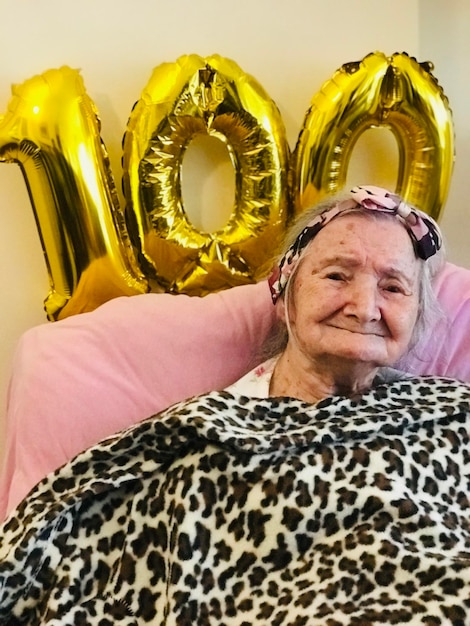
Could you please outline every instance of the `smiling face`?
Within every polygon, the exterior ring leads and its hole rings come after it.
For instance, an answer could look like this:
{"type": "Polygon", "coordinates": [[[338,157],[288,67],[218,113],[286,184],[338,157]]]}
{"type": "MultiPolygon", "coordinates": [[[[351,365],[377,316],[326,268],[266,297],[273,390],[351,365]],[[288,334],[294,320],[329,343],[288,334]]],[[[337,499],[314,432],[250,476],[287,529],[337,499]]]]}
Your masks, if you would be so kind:
{"type": "MultiPolygon", "coordinates": [[[[420,266],[415,256],[410,237],[404,227],[396,220],[383,217],[372,219],[357,213],[350,213],[333,220],[317,234],[304,253],[291,284],[288,310],[290,334],[286,351],[294,360],[298,357],[315,369],[340,371],[359,364],[367,371],[373,372],[378,366],[391,366],[407,350],[418,314],[419,273],[420,266]]],[[[281,304],[280,315],[285,319],[285,311],[281,304]]]]}

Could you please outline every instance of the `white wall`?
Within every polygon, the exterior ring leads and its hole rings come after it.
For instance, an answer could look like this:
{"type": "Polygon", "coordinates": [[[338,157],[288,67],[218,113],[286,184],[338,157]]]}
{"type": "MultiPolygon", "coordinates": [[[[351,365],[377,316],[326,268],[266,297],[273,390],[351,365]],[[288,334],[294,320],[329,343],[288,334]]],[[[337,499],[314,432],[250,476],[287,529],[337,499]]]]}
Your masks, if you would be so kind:
{"type": "MultiPolygon", "coordinates": [[[[83,0],[73,3],[66,0],[0,0],[0,114],[5,111],[11,95],[10,86],[49,69],[66,65],[81,69],[88,93],[97,106],[102,122],[102,135],[110,155],[113,172],[119,186],[120,176],[121,139],[132,107],[149,78],[153,67],[188,53],[206,55],[217,53],[234,60],[247,72],[255,76],[279,106],[293,149],[311,98],[342,63],[359,60],[369,53],[378,50],[388,54],[405,51],[419,60],[435,61],[435,75],[448,93],[459,126],[461,159],[468,152],[470,143],[465,103],[460,98],[464,51],[466,32],[460,13],[464,12],[467,26],[469,21],[466,0],[442,3],[438,0],[337,0],[333,3],[316,0],[184,0],[83,0]],[[440,21],[444,17],[448,31],[443,32],[440,21]],[[432,37],[437,21],[439,37],[432,37]],[[447,49],[446,40],[454,44],[447,49]]],[[[1,287],[0,400],[3,404],[13,349],[22,332],[33,325],[45,322],[43,300],[48,290],[48,280],[31,207],[18,165],[0,163],[0,265],[1,287]]],[[[464,235],[468,230],[467,213],[463,201],[466,161],[458,165],[452,188],[452,216],[444,218],[451,250],[457,261],[470,266],[470,256],[464,235]]]]}

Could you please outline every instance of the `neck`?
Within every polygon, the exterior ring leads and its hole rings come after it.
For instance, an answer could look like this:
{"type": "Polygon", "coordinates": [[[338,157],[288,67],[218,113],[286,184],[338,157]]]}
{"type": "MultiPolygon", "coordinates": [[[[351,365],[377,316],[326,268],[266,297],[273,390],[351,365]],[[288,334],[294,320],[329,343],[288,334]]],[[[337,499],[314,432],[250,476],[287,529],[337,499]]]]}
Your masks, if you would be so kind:
{"type": "Polygon", "coordinates": [[[277,362],[270,382],[270,396],[286,396],[296,398],[311,403],[316,403],[324,398],[334,395],[340,395],[351,396],[362,392],[371,387],[374,378],[379,368],[372,368],[370,364],[364,364],[355,362],[351,363],[342,359],[337,362],[326,359],[319,362],[312,362],[302,355],[289,350],[289,345],[277,362]]]}

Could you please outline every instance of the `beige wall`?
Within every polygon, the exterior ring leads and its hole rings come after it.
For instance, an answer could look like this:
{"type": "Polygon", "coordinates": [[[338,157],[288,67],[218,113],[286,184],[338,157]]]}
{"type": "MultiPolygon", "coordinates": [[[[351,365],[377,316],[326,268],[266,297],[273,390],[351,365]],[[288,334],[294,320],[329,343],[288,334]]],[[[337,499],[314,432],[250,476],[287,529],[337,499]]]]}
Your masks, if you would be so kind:
{"type": "MultiPolygon", "coordinates": [[[[73,3],[62,0],[0,0],[2,9],[0,24],[0,113],[5,111],[11,95],[11,86],[48,69],[67,65],[81,69],[87,91],[97,106],[102,122],[102,135],[108,149],[115,178],[119,185],[121,139],[132,107],[149,78],[153,67],[188,53],[206,55],[217,53],[235,60],[245,71],[255,76],[279,106],[287,131],[290,144],[294,146],[311,98],[342,63],[358,60],[376,49],[387,54],[405,51],[421,60],[435,61],[435,74],[449,95],[458,125],[460,158],[444,223],[448,227],[448,241],[455,261],[470,265],[470,254],[464,236],[468,229],[468,216],[462,201],[470,141],[465,103],[460,96],[466,70],[463,65],[469,20],[466,0],[442,3],[438,0],[336,0],[334,4],[320,0],[175,0],[171,2],[160,0],[83,0],[73,3]]],[[[0,266],[1,286],[0,402],[3,406],[14,347],[22,332],[34,325],[45,322],[43,300],[48,290],[48,280],[31,207],[18,165],[1,163],[0,168],[0,266]]],[[[354,161],[354,176],[370,166],[356,157],[354,161]]]]}
{"type": "Polygon", "coordinates": [[[450,192],[441,224],[447,236],[449,257],[455,263],[470,267],[470,210],[468,198],[468,184],[470,176],[470,119],[468,103],[470,99],[470,3],[466,0],[450,0],[446,2],[439,0],[419,0],[419,41],[420,59],[432,60],[435,66],[434,72],[449,99],[454,121],[456,146],[456,158],[450,192]]]}

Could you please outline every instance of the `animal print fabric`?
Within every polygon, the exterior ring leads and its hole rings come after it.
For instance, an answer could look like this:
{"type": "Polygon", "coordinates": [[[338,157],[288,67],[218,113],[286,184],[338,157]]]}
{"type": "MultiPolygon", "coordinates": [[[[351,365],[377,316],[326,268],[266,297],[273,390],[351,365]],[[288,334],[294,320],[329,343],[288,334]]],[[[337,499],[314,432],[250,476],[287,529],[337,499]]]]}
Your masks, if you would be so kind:
{"type": "Polygon", "coordinates": [[[447,379],[409,379],[379,386],[356,398],[331,397],[314,406],[286,398],[252,399],[219,391],[184,402],[87,450],[38,485],[0,529],[0,624],[57,625],[254,625],[325,626],[386,624],[455,625],[470,624],[470,412],[470,388],[447,379]]]}

